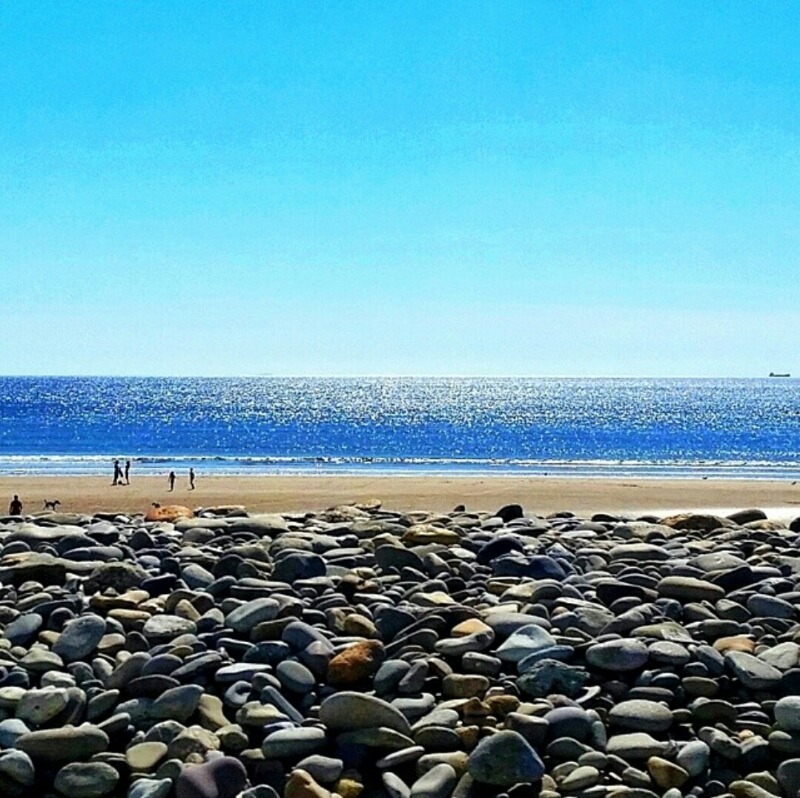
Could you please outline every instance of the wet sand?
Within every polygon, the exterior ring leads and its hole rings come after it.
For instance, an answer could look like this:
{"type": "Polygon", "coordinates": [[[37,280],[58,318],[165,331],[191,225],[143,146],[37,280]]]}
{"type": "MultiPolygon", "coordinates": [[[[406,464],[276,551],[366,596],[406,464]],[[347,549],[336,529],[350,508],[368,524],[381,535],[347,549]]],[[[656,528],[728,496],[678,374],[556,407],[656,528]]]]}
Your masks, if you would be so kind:
{"type": "Polygon", "coordinates": [[[103,477],[0,477],[0,512],[5,512],[13,494],[20,494],[26,514],[42,511],[44,499],[60,500],[62,511],[92,512],[106,510],[143,513],[154,502],[185,505],[193,508],[240,503],[251,511],[317,511],[335,505],[379,499],[387,509],[450,511],[459,503],[474,511],[492,511],[507,503],[521,503],[527,512],[543,515],[566,510],[579,514],[606,512],[624,515],[665,514],[674,511],[712,511],[720,513],[751,507],[761,508],[772,518],[793,518],[800,515],[800,483],[792,485],[790,481],[752,481],[699,479],[639,480],[588,478],[434,476],[198,476],[196,490],[190,492],[185,475],[181,475],[173,493],[168,492],[166,478],[132,476],[131,485],[114,487],[103,477]]]}

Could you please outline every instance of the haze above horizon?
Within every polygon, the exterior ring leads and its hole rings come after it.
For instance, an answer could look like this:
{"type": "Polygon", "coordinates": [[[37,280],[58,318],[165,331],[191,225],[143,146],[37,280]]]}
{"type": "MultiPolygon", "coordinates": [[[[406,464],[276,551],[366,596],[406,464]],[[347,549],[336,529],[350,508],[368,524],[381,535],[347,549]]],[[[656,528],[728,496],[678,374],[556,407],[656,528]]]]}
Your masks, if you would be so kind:
{"type": "Polygon", "coordinates": [[[483,375],[758,376],[798,371],[800,239],[800,5],[792,3],[585,2],[297,3],[28,3],[11,0],[0,5],[0,274],[5,301],[0,320],[0,373],[11,375],[483,375]]]}

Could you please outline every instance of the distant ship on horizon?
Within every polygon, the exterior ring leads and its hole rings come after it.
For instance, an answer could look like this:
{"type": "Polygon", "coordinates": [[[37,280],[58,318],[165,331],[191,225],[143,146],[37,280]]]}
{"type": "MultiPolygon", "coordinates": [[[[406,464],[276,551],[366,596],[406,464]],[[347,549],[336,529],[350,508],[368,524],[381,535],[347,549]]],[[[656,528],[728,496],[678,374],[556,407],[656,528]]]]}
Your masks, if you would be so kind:
{"type": "Polygon", "coordinates": [[[769,377],[774,378],[787,378],[791,376],[789,373],[780,373],[770,372],[769,377]]]}

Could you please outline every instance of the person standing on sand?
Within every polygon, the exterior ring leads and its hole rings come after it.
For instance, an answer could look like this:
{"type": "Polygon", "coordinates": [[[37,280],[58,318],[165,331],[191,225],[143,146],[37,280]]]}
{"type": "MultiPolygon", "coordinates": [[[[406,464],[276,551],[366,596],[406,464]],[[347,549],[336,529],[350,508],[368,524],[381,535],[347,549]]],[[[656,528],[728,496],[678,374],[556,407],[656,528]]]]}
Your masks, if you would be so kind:
{"type": "Polygon", "coordinates": [[[130,471],[131,463],[130,459],[127,459],[125,465],[124,472],[125,484],[128,485],[130,484],[129,475],[130,471]]]}
{"type": "Polygon", "coordinates": [[[189,489],[194,491],[195,487],[195,473],[193,469],[194,468],[190,468],[189,473],[189,489]]]}
{"type": "Polygon", "coordinates": [[[19,496],[15,494],[9,506],[9,515],[18,516],[22,514],[23,505],[19,498],[19,496]]]}
{"type": "Polygon", "coordinates": [[[121,484],[122,480],[122,470],[120,465],[120,461],[118,459],[114,461],[114,474],[112,484],[114,486],[121,484]]]}
{"type": "Polygon", "coordinates": [[[169,490],[171,493],[174,489],[174,487],[176,479],[176,475],[174,471],[170,471],[168,479],[169,483],[169,490]]]}

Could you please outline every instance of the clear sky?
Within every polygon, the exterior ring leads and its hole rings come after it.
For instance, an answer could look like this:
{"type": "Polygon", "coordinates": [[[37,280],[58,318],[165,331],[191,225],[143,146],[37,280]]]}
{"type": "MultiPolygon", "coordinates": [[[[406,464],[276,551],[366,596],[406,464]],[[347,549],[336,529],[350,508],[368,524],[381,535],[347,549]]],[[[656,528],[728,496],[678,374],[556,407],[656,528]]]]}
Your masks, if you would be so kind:
{"type": "Polygon", "coordinates": [[[800,372],[800,5],[796,2],[429,2],[36,2],[4,0],[0,13],[0,373],[203,375],[269,374],[766,375],[770,370],[800,372]]]}

